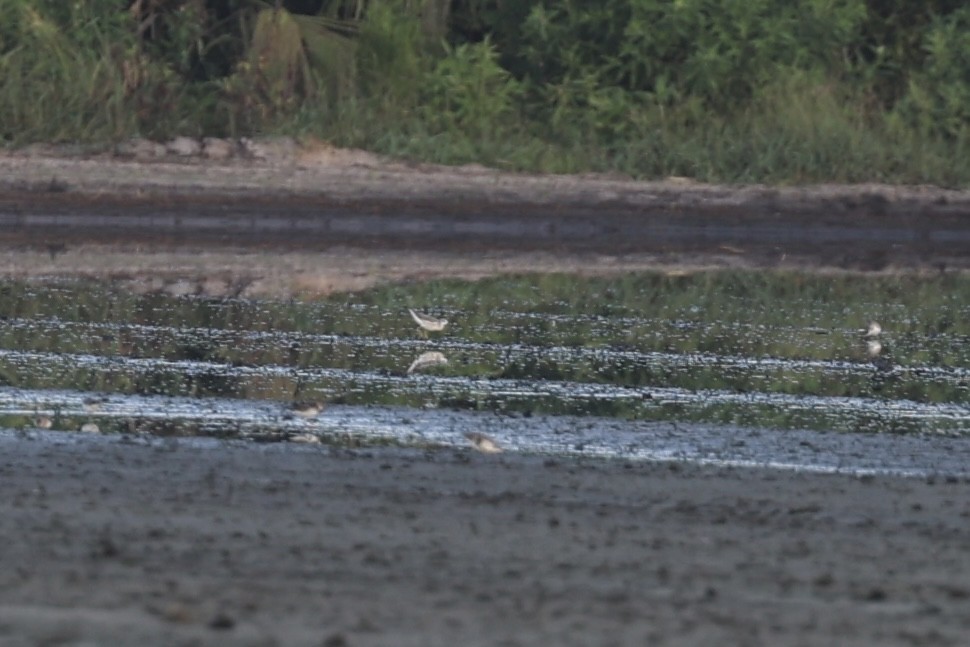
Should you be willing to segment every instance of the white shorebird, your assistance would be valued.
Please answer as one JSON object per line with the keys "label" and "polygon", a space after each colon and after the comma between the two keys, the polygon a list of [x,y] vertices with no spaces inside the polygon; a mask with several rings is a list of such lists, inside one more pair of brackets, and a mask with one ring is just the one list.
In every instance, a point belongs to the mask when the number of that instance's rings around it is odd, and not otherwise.
{"label": "white shorebird", "polygon": [[879,337],[882,332],[882,328],[880,324],[876,321],[870,321],[866,329],[861,330],[860,332],[863,332],[863,338],[869,339]]}
{"label": "white shorebird", "polygon": [[315,417],[321,413],[325,408],[325,403],[317,401],[308,402],[298,401],[290,405],[289,413],[303,419],[310,419]]}
{"label": "white shorebird", "polygon": [[433,317],[426,314],[417,312],[414,310],[409,308],[408,310],[411,316],[421,329],[432,332],[438,332],[443,330],[447,325],[449,323],[447,319]]}
{"label": "white shorebird", "polygon": [[464,437],[471,442],[474,448],[483,453],[501,453],[503,450],[493,439],[486,435],[478,432],[464,432]]}
{"label": "white shorebird", "polygon": [[413,361],[407,370],[407,374],[410,375],[417,371],[421,371],[434,366],[443,365],[447,365],[448,361],[442,352],[434,351],[430,351],[421,354]]}

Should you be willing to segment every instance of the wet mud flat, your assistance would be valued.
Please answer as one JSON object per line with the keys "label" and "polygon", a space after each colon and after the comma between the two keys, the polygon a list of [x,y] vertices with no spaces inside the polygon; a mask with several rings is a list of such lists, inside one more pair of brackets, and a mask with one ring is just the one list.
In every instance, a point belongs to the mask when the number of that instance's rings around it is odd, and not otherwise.
{"label": "wet mud flat", "polygon": [[524,645],[745,644],[962,645],[970,628],[966,607],[970,570],[965,541],[970,524],[970,482],[957,478],[856,477],[594,459],[564,460],[510,454],[487,456],[465,449],[431,452],[393,448],[360,450],[181,439],[146,439],[58,434],[55,441],[2,431],[0,467],[5,493],[0,500],[0,640],[4,645],[137,643],[147,645]]}

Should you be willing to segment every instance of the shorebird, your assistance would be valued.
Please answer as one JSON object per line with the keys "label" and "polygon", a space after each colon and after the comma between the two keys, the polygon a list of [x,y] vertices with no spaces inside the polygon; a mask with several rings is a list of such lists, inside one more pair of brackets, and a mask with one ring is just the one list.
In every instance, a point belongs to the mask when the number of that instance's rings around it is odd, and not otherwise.
{"label": "shorebird", "polygon": [[92,396],[83,400],[83,408],[85,412],[92,413],[100,411],[105,403],[108,402],[108,398],[104,396]]}
{"label": "shorebird", "polygon": [[436,351],[430,351],[421,354],[411,363],[406,372],[409,375],[417,371],[421,371],[434,366],[449,364],[443,353]]}
{"label": "shorebird", "polygon": [[417,312],[409,307],[408,311],[414,320],[422,330],[433,332],[438,332],[443,330],[449,322],[446,319],[433,317],[426,314]]}
{"label": "shorebird", "polygon": [[864,333],[862,338],[868,339],[875,338],[880,336],[882,332],[882,328],[880,324],[876,321],[870,321],[867,328],[859,331]]}
{"label": "shorebird", "polygon": [[483,453],[501,453],[503,450],[493,439],[486,435],[478,432],[464,432],[464,437],[471,442],[474,448]]}
{"label": "shorebird", "polygon": [[309,402],[301,401],[297,401],[290,405],[289,413],[303,419],[310,419],[315,417],[321,413],[325,408],[325,403],[316,401]]}
{"label": "shorebird", "polygon": [[34,419],[34,423],[35,427],[42,429],[50,429],[54,423],[49,416],[45,415],[39,415]]}

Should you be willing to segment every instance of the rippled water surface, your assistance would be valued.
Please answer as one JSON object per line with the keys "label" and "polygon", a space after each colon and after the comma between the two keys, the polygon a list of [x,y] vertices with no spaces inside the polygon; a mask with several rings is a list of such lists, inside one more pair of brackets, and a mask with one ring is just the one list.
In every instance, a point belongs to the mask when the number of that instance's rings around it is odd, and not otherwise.
{"label": "rippled water surface", "polygon": [[[705,438],[712,459],[784,463],[774,443],[805,433],[883,435],[961,439],[970,431],[970,351],[970,281],[954,276],[875,278],[720,272],[680,276],[648,274],[599,279],[558,276],[526,276],[467,283],[452,281],[396,286],[318,301],[262,302],[132,294],[89,283],[7,284],[0,287],[0,423],[10,428],[72,430],[93,422],[101,432],[339,443],[395,443],[433,447],[462,443],[465,430],[493,434],[508,450],[655,457],[705,456],[696,439]],[[421,332],[408,313],[409,306],[451,321],[443,332]],[[872,318],[882,322],[882,352],[872,357],[861,331]],[[292,401],[327,401],[327,411],[306,420],[289,411]],[[775,447],[763,454],[751,453],[756,446]],[[424,354],[426,365],[408,370]]]}

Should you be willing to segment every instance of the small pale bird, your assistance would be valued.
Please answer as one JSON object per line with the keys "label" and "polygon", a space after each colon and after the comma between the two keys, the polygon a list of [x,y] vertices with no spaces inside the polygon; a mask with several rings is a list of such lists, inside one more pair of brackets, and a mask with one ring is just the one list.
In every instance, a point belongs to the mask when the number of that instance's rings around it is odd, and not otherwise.
{"label": "small pale bird", "polygon": [[882,332],[882,328],[880,324],[876,321],[870,321],[866,329],[861,330],[860,332],[863,332],[863,338],[868,339],[876,338],[880,336]]}
{"label": "small pale bird", "polygon": [[321,413],[325,408],[324,402],[314,401],[307,402],[305,401],[295,401],[290,406],[289,413],[303,419],[310,419],[315,417]]}
{"label": "small pale bird", "polygon": [[37,428],[44,429],[48,429],[52,428],[53,424],[52,420],[49,416],[45,415],[40,415],[35,418],[34,424]]}
{"label": "small pale bird", "polygon": [[414,310],[409,308],[408,310],[411,316],[421,329],[431,332],[441,332],[447,325],[449,323],[447,319],[433,317],[426,314],[417,312]]}
{"label": "small pale bird", "polygon": [[421,354],[410,365],[407,370],[407,374],[410,375],[415,372],[424,370],[436,366],[449,364],[443,353],[436,351],[430,351]]}
{"label": "small pale bird", "polygon": [[483,433],[475,432],[464,432],[464,437],[471,442],[474,448],[483,453],[499,453],[504,450],[491,438]]}

